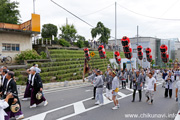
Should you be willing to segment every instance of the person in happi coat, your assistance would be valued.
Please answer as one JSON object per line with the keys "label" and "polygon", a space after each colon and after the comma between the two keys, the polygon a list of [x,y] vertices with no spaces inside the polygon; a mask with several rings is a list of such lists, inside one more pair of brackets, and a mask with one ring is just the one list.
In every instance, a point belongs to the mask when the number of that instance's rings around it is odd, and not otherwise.
{"label": "person in happi coat", "polygon": [[120,106],[119,105],[119,101],[118,103],[117,97],[119,89],[119,80],[117,76],[116,77],[116,72],[113,71],[111,75],[112,75],[113,79],[112,84],[112,92],[113,96],[112,99],[114,103],[114,107],[112,109],[114,110],[119,108]]}
{"label": "person in happi coat", "polygon": [[162,78],[164,81],[162,85],[162,87],[166,88],[165,87],[165,83],[166,85],[165,81],[165,77],[169,74],[167,74],[167,70],[163,70],[165,71],[162,73]]}
{"label": "person in happi coat", "polygon": [[44,106],[47,106],[48,103],[44,96],[44,94],[40,100],[36,99],[36,95],[39,91],[40,92],[42,93],[43,89],[43,86],[41,78],[39,74],[37,72],[36,74],[36,69],[35,68],[31,68],[32,79],[30,80],[32,80],[31,83],[32,88],[31,93],[31,94],[30,108],[32,108],[36,107],[36,106],[44,101]]}
{"label": "person in happi coat", "polygon": [[107,71],[105,73],[106,77],[105,80],[106,82],[109,81],[109,77],[110,77],[109,73],[111,72],[109,67],[108,69],[107,67]]}
{"label": "person in happi coat", "polygon": [[1,82],[0,89],[0,95],[2,98],[3,92],[5,89],[6,84],[8,80],[6,78],[7,70],[6,69],[2,69],[1,74],[1,80],[0,84]]}
{"label": "person in happi coat", "polygon": [[27,70],[28,76],[26,84],[26,87],[24,95],[24,98],[22,100],[24,101],[30,99],[31,95],[31,88],[32,90],[31,82],[32,76],[30,72],[32,70],[29,69]]}
{"label": "person in happi coat", "polygon": [[129,79],[128,81],[129,77],[129,71],[127,69],[126,67],[124,72],[125,72],[126,79],[126,83],[128,83]]}
{"label": "person in happi coat", "polygon": [[126,82],[127,74],[123,71],[122,73],[121,71],[121,75],[120,79],[122,82],[122,89],[126,89]]}
{"label": "person in happi coat", "polygon": [[112,72],[111,71],[107,72],[109,73],[109,76],[107,80],[106,89],[106,94],[107,100],[108,98],[111,102],[112,98],[112,79],[113,81]]}
{"label": "person in happi coat", "polygon": [[136,74],[134,70],[134,68],[132,68],[132,72],[131,70],[129,74],[130,85],[130,89],[132,89],[133,84],[133,80],[134,80]]}
{"label": "person in happi coat", "polygon": [[[94,69],[92,73],[88,78],[88,81],[89,79],[92,83],[93,85],[96,79],[96,69]],[[94,85],[93,92],[93,98],[92,99],[94,100],[96,96],[96,87]]]}
{"label": "person in happi coat", "polygon": [[[21,106],[20,101],[18,97],[18,93],[16,83],[13,78],[14,76],[13,72],[8,72],[6,76],[7,81],[8,80],[6,84],[5,89],[3,92],[3,98],[7,98],[6,97],[9,93],[13,93],[14,98],[9,99],[8,103],[9,105],[10,106],[6,108],[5,111],[7,115],[6,117],[5,115],[5,120],[9,120],[10,118],[15,117],[17,116],[16,120],[17,118],[17,120],[25,118],[24,117],[24,116],[21,110]],[[11,105],[16,104],[14,103],[18,103],[20,105],[20,109],[17,113],[13,113],[10,109]]]}
{"label": "person in happi coat", "polygon": [[135,79],[133,76],[133,90],[134,90],[133,94],[133,98],[132,102],[136,101],[135,100],[136,91],[138,90],[139,92],[139,102],[141,102],[142,95],[142,91],[143,81],[142,76],[140,74],[139,70],[137,70],[136,73]]}
{"label": "person in happi coat", "polygon": [[141,70],[141,74],[143,81],[143,90],[145,87],[146,79],[146,75],[144,71],[145,70]]}
{"label": "person in happi coat", "polygon": [[96,76],[96,80],[94,84],[94,87],[96,87],[96,103],[94,104],[99,105],[103,105],[104,104],[103,93],[103,87],[104,83],[101,74],[100,76],[100,71],[99,69],[96,73],[97,77]]}
{"label": "person in happi coat", "polygon": [[165,78],[165,83],[166,81],[165,88],[165,92],[164,97],[167,98],[168,96],[168,92],[169,94],[170,99],[172,96],[172,91],[174,79],[174,75],[173,77],[172,72],[169,72],[167,76]]}

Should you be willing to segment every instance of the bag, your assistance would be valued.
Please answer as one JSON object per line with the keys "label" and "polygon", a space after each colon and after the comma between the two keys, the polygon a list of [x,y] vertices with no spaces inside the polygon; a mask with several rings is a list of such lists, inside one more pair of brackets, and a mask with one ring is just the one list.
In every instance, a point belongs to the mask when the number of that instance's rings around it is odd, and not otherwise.
{"label": "bag", "polygon": [[10,110],[14,113],[16,113],[20,110],[20,106],[17,102],[16,104],[10,106]]}
{"label": "bag", "polygon": [[39,100],[42,98],[43,94],[40,92],[39,91],[36,95],[36,99]]}
{"label": "bag", "polygon": [[118,92],[119,90],[119,88],[117,88],[116,87],[115,92]]}

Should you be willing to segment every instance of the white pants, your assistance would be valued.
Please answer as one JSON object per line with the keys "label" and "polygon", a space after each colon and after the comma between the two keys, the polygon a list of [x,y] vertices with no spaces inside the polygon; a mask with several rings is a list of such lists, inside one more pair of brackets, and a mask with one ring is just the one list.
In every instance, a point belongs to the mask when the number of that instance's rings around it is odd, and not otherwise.
{"label": "white pants", "polygon": [[106,97],[110,98],[111,100],[112,98],[112,90],[110,90],[106,88]]}
{"label": "white pants", "polygon": [[101,105],[103,102],[104,104],[103,93],[103,88],[96,88],[96,101],[99,101]]}
{"label": "white pants", "polygon": [[149,97],[151,101],[152,99],[153,101],[154,95],[154,91],[148,90],[146,90],[146,95],[145,93],[146,97]]}

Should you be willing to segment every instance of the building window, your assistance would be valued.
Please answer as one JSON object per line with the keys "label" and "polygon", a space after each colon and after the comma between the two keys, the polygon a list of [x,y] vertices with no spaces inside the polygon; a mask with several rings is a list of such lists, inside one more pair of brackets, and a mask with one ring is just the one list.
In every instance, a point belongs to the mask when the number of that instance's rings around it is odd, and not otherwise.
{"label": "building window", "polygon": [[20,51],[20,45],[19,44],[15,44],[3,43],[2,46],[2,51]]}
{"label": "building window", "polygon": [[144,54],[146,52],[146,48],[144,48],[143,50]]}

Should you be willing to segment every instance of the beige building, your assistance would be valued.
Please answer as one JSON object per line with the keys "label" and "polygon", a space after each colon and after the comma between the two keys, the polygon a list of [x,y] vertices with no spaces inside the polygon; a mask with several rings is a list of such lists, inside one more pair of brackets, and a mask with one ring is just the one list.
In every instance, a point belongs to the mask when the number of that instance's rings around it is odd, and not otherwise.
{"label": "beige building", "polygon": [[4,29],[0,29],[0,54],[3,56],[9,56],[13,58],[13,62],[15,57],[15,56],[20,53],[22,52],[20,51],[24,51],[28,49],[32,50],[32,46],[31,33],[16,32],[3,30]]}
{"label": "beige building", "polygon": [[25,22],[19,25],[16,24],[0,23],[0,52],[1,56],[9,56],[13,58],[13,62],[15,62],[15,58],[17,54],[21,53],[21,51],[30,50],[32,50],[32,35],[36,35],[40,33],[40,15],[34,14],[32,14],[32,16],[31,20]]}

